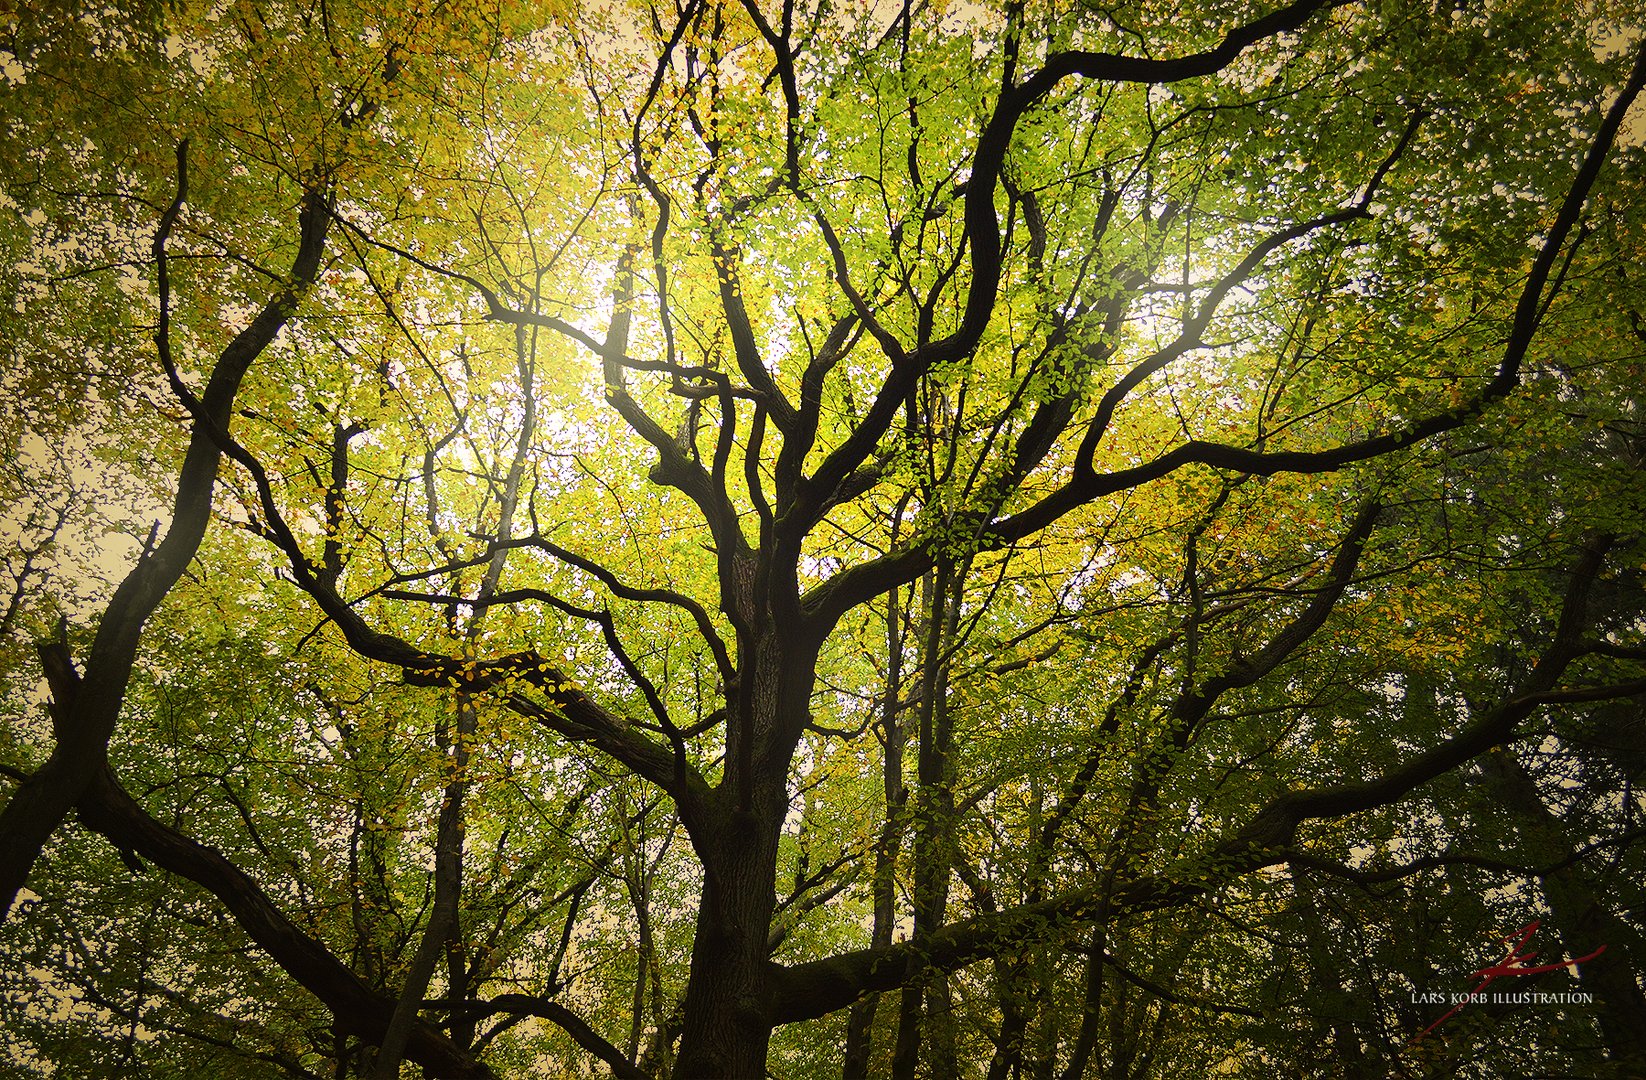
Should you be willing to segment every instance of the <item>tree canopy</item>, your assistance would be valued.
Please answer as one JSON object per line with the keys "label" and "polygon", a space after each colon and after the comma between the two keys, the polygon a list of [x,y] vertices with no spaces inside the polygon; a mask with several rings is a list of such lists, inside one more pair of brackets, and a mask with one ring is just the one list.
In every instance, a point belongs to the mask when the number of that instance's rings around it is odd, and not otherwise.
{"label": "tree canopy", "polygon": [[6,602],[0,618],[0,1070],[23,1077],[969,1078],[1638,1075],[1646,1068],[1641,777],[1646,765],[1646,321],[1644,13],[1631,3],[1215,0],[1212,4],[781,0],[234,0],[96,5],[67,0],[0,13],[0,213]]}

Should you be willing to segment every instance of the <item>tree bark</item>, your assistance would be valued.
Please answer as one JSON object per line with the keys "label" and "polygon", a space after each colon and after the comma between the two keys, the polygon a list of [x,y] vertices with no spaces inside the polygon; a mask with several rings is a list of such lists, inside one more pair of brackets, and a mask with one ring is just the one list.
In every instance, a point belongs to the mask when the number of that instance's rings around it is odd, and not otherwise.
{"label": "tree bark", "polygon": [[688,827],[704,872],[687,988],[681,1050],[674,1072],[675,1080],[763,1080],[771,1033],[776,1024],[774,970],[769,958],[769,935],[776,902],[776,870],[780,837],[789,806],[787,775],[793,748],[805,726],[815,668],[816,648],[801,642],[798,628],[782,633],[774,620],[766,620],[743,650],[741,684],[728,695],[727,766],[722,781]]}

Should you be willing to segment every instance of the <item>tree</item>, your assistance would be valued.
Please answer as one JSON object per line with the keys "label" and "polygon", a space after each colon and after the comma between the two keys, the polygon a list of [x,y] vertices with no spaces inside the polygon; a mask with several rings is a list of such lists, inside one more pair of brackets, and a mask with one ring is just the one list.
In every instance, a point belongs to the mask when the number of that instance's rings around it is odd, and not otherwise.
{"label": "tree", "polygon": [[[493,1],[237,3],[17,13],[7,23],[6,241],[14,254],[9,490],[21,506],[5,661],[11,714],[0,838],[10,1064],[73,1063],[84,1075],[251,1074],[474,1077],[568,1070],[592,1058],[620,1077],[1162,1075],[1495,1068],[1504,1057],[1623,1070],[1638,1056],[1636,792],[1642,625],[1636,101],[1646,78],[1636,10],[1597,5],[1574,28],[1567,5],[1217,4],[1193,22],[1160,8],[719,3],[535,8]],[[1599,1004],[1562,1003],[1568,1035],[1528,1034],[1530,1010],[1480,1009],[1431,1035],[1415,994],[1483,965],[1469,946],[1546,903],[1570,956],[1602,934],[1609,958],[1583,969]],[[106,526],[131,540],[89,569],[84,548]],[[66,1051],[67,1017],[104,1036]],[[49,728],[28,689],[44,672]]]}

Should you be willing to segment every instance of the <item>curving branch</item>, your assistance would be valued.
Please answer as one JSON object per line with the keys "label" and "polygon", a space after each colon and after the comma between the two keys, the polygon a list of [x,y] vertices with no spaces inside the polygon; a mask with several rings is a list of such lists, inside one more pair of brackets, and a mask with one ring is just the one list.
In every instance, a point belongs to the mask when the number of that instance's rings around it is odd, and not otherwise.
{"label": "curving branch", "polygon": [[1093,457],[1120,404],[1139,385],[1187,353],[1205,347],[1204,335],[1229,294],[1246,282],[1277,249],[1325,228],[1372,218],[1370,205],[1384,177],[1408,148],[1426,114],[1416,110],[1395,146],[1380,164],[1354,204],[1324,215],[1280,229],[1261,240],[1228,272],[1213,284],[1192,317],[1188,319],[1175,340],[1138,363],[1105,392],[1076,454],[1074,474],[1077,479],[1094,475]]}
{"label": "curving branch", "polygon": [[[467,660],[429,652],[369,624],[316,570],[279,509],[271,480],[261,462],[227,432],[197,413],[197,420],[224,452],[251,475],[265,521],[253,521],[253,528],[285,555],[291,578],[339,629],[350,648],[363,657],[400,667],[409,685],[450,687],[472,693],[501,689],[508,705],[571,740],[589,743],[670,794],[690,821],[705,783],[693,770],[685,770],[684,781],[672,751],[656,745],[580,689],[563,671],[532,650],[486,660]],[[545,694],[549,707],[507,687],[512,683],[528,685]]]}
{"label": "curving branch", "polygon": [[[1205,852],[1184,858],[1163,871],[1117,883],[1111,890],[1099,884],[942,926],[922,940],[860,950],[792,966],[772,965],[771,978],[778,990],[770,1011],[774,1024],[820,1017],[852,1003],[864,994],[899,989],[933,970],[950,971],[1052,940],[1088,924],[1192,903],[1226,881],[1297,858],[1296,832],[1306,820],[1338,818],[1394,805],[1423,785],[1513,738],[1517,726],[1539,708],[1573,661],[1584,654],[1583,636],[1589,599],[1611,541],[1603,537],[1587,543],[1577,559],[1549,645],[1523,683],[1450,738],[1372,780],[1300,790],[1280,796]],[[1634,688],[1632,683],[1606,688],[1618,695]]]}
{"label": "curving branch", "polygon": [[[1109,82],[1164,83],[1209,75],[1225,68],[1251,46],[1274,35],[1300,28],[1319,12],[1340,6],[1345,0],[1301,0],[1229,32],[1216,48],[1174,59],[1152,60],[1089,52],[1056,53],[1027,81],[1003,91],[974,150],[964,198],[963,218],[969,253],[970,284],[958,327],[949,335],[910,352],[885,330],[876,335],[893,364],[876,397],[853,431],[818,467],[795,501],[794,526],[802,532],[814,523],[833,490],[868,458],[918,378],[935,366],[965,357],[977,346],[993,316],[1004,268],[1001,227],[994,201],[1010,144],[1020,119],[1066,79],[1076,76]],[[868,321],[866,307],[859,298],[853,302],[859,318]]]}
{"label": "curving branch", "polygon": [[[1608,108],[1578,168],[1521,290],[1509,335],[1494,375],[1480,391],[1460,404],[1413,421],[1396,430],[1320,451],[1270,451],[1192,439],[1141,465],[1100,474],[1077,467],[1069,480],[1025,509],[991,522],[975,515],[971,525],[981,546],[999,548],[1023,541],[1087,503],[1158,480],[1192,463],[1264,477],[1284,473],[1313,474],[1331,472],[1397,452],[1470,423],[1519,385],[1522,364],[1537,331],[1551,275],[1615,143],[1624,118],[1646,85],[1646,44],[1640,47],[1624,87]],[[804,599],[805,611],[822,627],[831,627],[846,611],[888,590],[914,580],[935,566],[936,554],[928,544],[918,543],[840,572],[812,589]],[[1422,119],[1420,113],[1413,118],[1399,144],[1367,185],[1370,194]],[[1082,448],[1082,457],[1089,454],[1106,423],[1102,406]],[[1364,194],[1359,204],[1330,216],[1332,220],[1365,216]],[[1292,238],[1288,229],[1262,242],[1271,248]],[[1048,62],[1047,70],[1062,70],[1068,64]],[[1329,221],[1322,219],[1296,227],[1307,229]],[[1146,65],[1172,64],[1176,61],[1136,61]],[[1110,61],[1092,61],[1094,71]],[[1246,261],[1262,254],[1254,249]]]}
{"label": "curving branch", "polygon": [[160,314],[155,340],[160,363],[196,418],[178,477],[171,522],[160,542],[144,553],[116,590],[99,621],[96,635],[84,659],[80,686],[72,702],[57,701],[56,743],[47,762],[15,791],[0,815],[0,922],[6,918],[45,842],[103,768],[124,699],[144,625],[197,553],[208,526],[221,454],[214,432],[226,429],[244,376],[296,311],[301,297],[317,277],[324,252],[332,199],[328,187],[306,191],[299,206],[297,249],[285,283],[268,298],[248,325],[223,348],[198,399],[180,380],[172,354],[167,241],[187,199],[187,140],[176,147],[177,192],[162,216],[152,244],[158,279]]}
{"label": "curving branch", "polygon": [[1585,154],[1521,290],[1507,340],[1494,375],[1479,392],[1458,405],[1414,421],[1393,431],[1321,451],[1264,451],[1198,440],[1187,442],[1148,463],[1104,474],[1077,472],[1070,482],[1026,510],[989,527],[1005,543],[1037,532],[1080,504],[1160,478],[1188,464],[1201,464],[1259,475],[1330,472],[1395,452],[1471,422],[1518,387],[1522,366],[1547,304],[1546,286],[1569,236],[1577,226],[1588,197],[1613,147],[1626,114],[1646,86],[1646,47],[1636,50],[1634,66],[1622,90],[1610,105]]}
{"label": "curving branch", "polygon": [[[279,909],[258,884],[220,852],[153,818],[125,791],[107,768],[100,771],[78,805],[80,820],[124,851],[137,853],[163,869],[196,883],[221,901],[244,931],[294,980],[330,1010],[338,1030],[374,1042],[383,1038],[394,1010],[394,1002],[374,991],[322,944],[302,931]],[[408,1031],[406,1055],[433,1073],[457,1080],[495,1080],[490,1069],[425,1021],[415,1020]]]}
{"label": "curving branch", "polygon": [[547,1019],[563,1030],[579,1045],[608,1066],[617,1080],[650,1080],[649,1075],[638,1068],[616,1047],[601,1036],[576,1013],[550,998],[526,994],[510,993],[492,998],[466,1014],[471,1019],[476,1020],[499,1014]]}

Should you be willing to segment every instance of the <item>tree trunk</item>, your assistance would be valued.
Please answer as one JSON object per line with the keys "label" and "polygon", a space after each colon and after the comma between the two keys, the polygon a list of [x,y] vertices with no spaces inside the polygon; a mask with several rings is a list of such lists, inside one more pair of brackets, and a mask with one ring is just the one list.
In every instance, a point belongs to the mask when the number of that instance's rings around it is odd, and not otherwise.
{"label": "tree trunk", "polygon": [[[968,560],[958,567],[944,559],[929,579],[920,689],[916,808],[913,816],[914,852],[912,941],[922,942],[945,923],[952,864],[954,801],[951,758],[953,730],[948,704],[949,682],[948,653],[955,637]],[[958,1072],[947,975],[936,973],[903,987],[891,1075],[898,1080],[913,1080],[923,1056],[933,1076],[953,1076]]]}
{"label": "tree trunk", "polygon": [[787,772],[793,748],[805,726],[817,654],[770,629],[743,650],[742,685],[728,694],[726,773],[691,829],[694,847],[705,868],[685,1001],[685,1019],[675,1080],[763,1080],[773,1020],[768,940],[776,903],[775,888],[779,840],[788,808]]}
{"label": "tree trunk", "polygon": [[[873,911],[870,946],[880,949],[891,944],[895,918],[895,877],[898,841],[902,828],[906,792],[903,780],[903,749],[906,733],[899,724],[899,701],[903,688],[902,665],[903,635],[901,604],[897,590],[887,596],[887,674],[881,700],[880,720],[885,739],[882,774],[885,820],[875,842],[871,888]],[[871,993],[850,1007],[842,1069],[842,1080],[869,1080],[873,1044],[873,1031],[880,995]]]}
{"label": "tree trunk", "polygon": [[763,1078],[771,1029],[767,942],[774,907],[777,842],[782,820],[782,801],[766,798],[762,808],[753,812],[729,807],[707,841],[698,844],[705,870],[685,1003],[685,1019],[680,1056],[673,1075],[679,1080],[756,1080]]}

